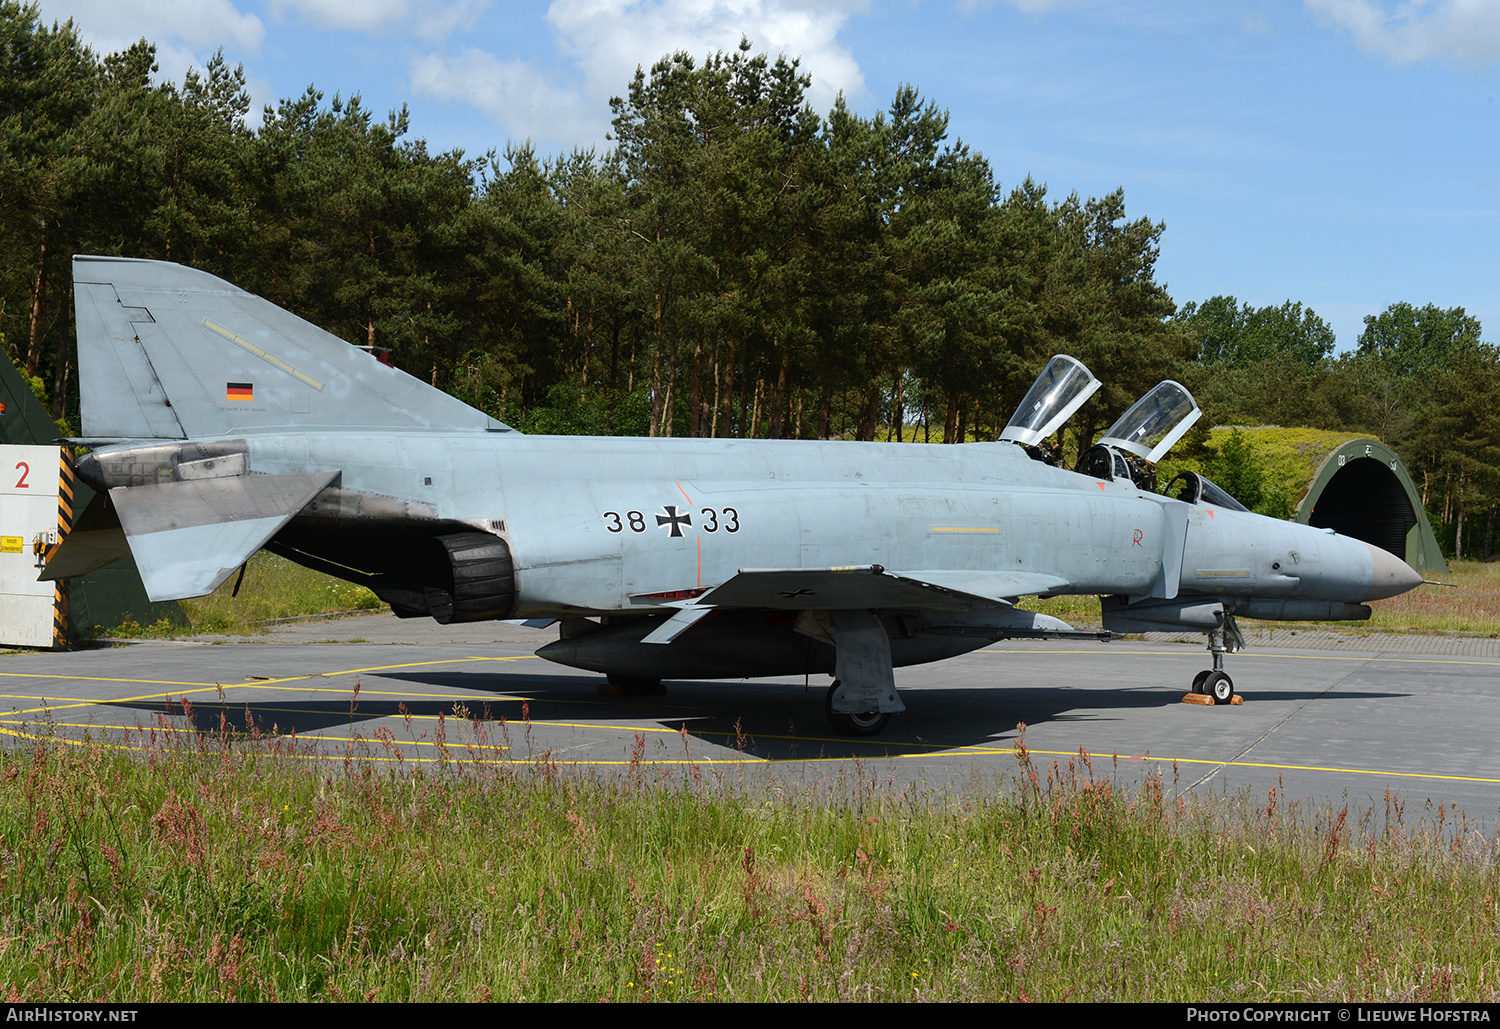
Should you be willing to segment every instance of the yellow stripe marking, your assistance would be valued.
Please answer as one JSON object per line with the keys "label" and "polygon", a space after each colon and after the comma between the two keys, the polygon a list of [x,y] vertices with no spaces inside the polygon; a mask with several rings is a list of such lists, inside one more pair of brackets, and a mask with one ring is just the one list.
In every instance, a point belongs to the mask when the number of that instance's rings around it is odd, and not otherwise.
{"label": "yellow stripe marking", "polygon": [[[1500,784],[1500,778],[1392,771],[1388,770],[1185,758],[1147,756],[1122,758],[1130,762],[1154,762],[1160,765],[1181,764],[1363,775],[1379,775],[1427,780]],[[462,757],[472,748],[482,750],[504,750],[503,746],[448,742],[443,746],[460,755],[443,758],[401,757],[401,763],[453,763],[506,764],[528,763],[511,758],[482,760]],[[651,759],[633,763],[644,766],[770,764],[772,760],[758,757],[720,758],[689,758],[680,759]],[[957,749],[952,752],[953,757],[1015,755],[1015,749],[981,746]],[[626,766],[634,762],[620,759],[550,761],[555,765],[571,767]],[[72,740],[61,737],[51,738],[72,746],[93,745],[117,750],[136,751],[147,749],[143,747]],[[379,743],[371,738],[299,735],[298,740],[361,743]],[[294,756],[303,759],[344,761],[350,758],[345,754],[306,753]],[[870,760],[870,754],[845,758],[811,758],[795,759],[806,763],[846,762],[852,760]],[[1027,753],[1036,756],[1077,758],[1078,751],[1031,750]],[[39,741],[43,736],[0,727],[0,736]],[[359,755],[352,760],[397,764],[395,756]],[[927,753],[883,755],[888,760],[941,757],[945,755]],[[681,731],[654,727],[647,728],[587,726],[593,728],[622,728],[626,731],[649,731],[677,734]],[[1120,761],[1119,755],[1094,753],[1088,756],[1095,763]],[[403,741],[403,745],[435,747],[437,743],[426,741]],[[158,727],[153,731],[199,731]],[[801,737],[801,742],[816,742],[821,738]],[[570,724],[533,722],[537,725],[565,725]],[[761,738],[783,738],[753,734],[749,734]],[[848,743],[847,738],[827,741]],[[290,735],[277,738],[291,740]]]}
{"label": "yellow stripe marking", "polygon": [[[302,679],[357,674],[404,668],[475,662],[510,662],[526,660],[538,660],[535,654],[518,656],[450,658],[446,659],[366,667],[330,672],[306,673],[278,678],[272,678],[231,685],[263,685],[296,681]],[[136,683],[151,685],[180,685],[213,689],[223,684],[196,682],[96,676],[58,675],[43,673],[13,672],[0,672],[0,677],[8,677],[57,680]]]}
{"label": "yellow stripe marking", "polygon": [[[135,683],[149,685],[172,685],[192,687],[188,690],[166,692],[103,700],[87,700],[17,712],[23,714],[104,704],[119,705],[186,695],[190,693],[198,694],[240,687],[273,687],[277,684],[315,678],[368,673],[394,669],[488,661],[507,662],[536,659],[534,654],[508,657],[470,657],[375,666],[334,672],[316,673],[227,684],[87,676],[60,676],[30,673],[0,672],[0,676],[50,680]],[[345,696],[350,695],[351,690],[326,690]],[[475,699],[465,695],[443,695],[458,699]],[[399,693],[393,695],[406,696],[411,694]]]}
{"label": "yellow stripe marking", "polygon": [[[1329,766],[1309,766],[1277,763],[1146,756],[1139,757],[1119,757],[1123,761],[1140,762],[1149,761],[1161,764],[1183,764],[1298,771],[1364,775],[1382,775],[1409,778],[1500,784],[1500,778],[1451,775],[1358,768],[1344,768]],[[1078,751],[1049,751],[1028,749],[1031,755],[1078,757]],[[1096,764],[1115,761],[1117,755],[1090,753],[1088,758]],[[989,751],[995,754],[1015,754],[1014,749]],[[898,755],[902,757],[913,757],[922,755]]]}
{"label": "yellow stripe marking", "polygon": [[[508,756],[502,758],[478,759],[468,755],[469,745],[462,743],[450,743],[445,745],[451,753],[445,757],[400,757],[366,754],[351,756],[344,754],[311,752],[285,756],[294,760],[353,761],[389,764],[520,765],[535,764],[532,759],[515,759]],[[732,758],[726,759],[686,758],[682,759],[653,759],[634,762],[641,766],[670,765],[728,765],[769,763],[764,758]],[[150,748],[120,744],[112,744],[68,739],[64,737],[51,737],[53,741],[72,746],[94,746],[102,749],[132,752],[143,751]],[[629,760],[564,761],[548,760],[551,765],[572,767],[614,765],[631,765]],[[0,735],[38,742],[49,737],[0,728]],[[359,742],[368,743],[372,741],[361,738]],[[299,740],[316,738],[298,736]],[[290,740],[289,736],[275,738]]]}
{"label": "yellow stripe marking", "polygon": [[[1372,769],[1176,757],[1136,756],[1090,753],[1090,760],[1097,764],[1119,761],[1277,770],[1360,775],[1377,775],[1425,780],[1500,784],[1500,778]],[[874,755],[891,761],[918,758],[1015,756],[1015,749],[984,744],[948,749],[948,753],[933,753],[945,749],[939,744],[889,742],[884,746],[920,748],[918,753]],[[530,725],[679,735],[681,730],[661,726],[603,725],[596,723],[532,721]],[[757,757],[721,758],[689,758],[681,759],[651,759],[634,762],[641,765],[771,764],[773,759]],[[213,730],[168,726],[134,728],[73,723],[53,723],[58,726],[103,731],[138,731],[212,734]],[[314,742],[380,744],[372,737],[327,736],[314,733],[262,738]],[[506,751],[506,745],[450,741],[441,745],[462,755],[472,750]],[[777,734],[747,733],[748,737],[759,739],[794,739],[800,742],[850,743],[846,738],[790,737]],[[625,766],[633,762],[621,759],[552,761],[561,766]],[[92,745],[131,751],[148,749],[144,747],[54,738],[69,745]],[[852,756],[791,759],[807,763],[822,763],[872,759],[870,754]],[[1078,758],[1078,751],[1028,749],[1031,756]],[[0,735],[29,740],[43,740],[43,735],[8,729],[0,722]],[[345,760],[348,755],[310,753],[295,756],[321,760]],[[437,748],[437,741],[425,740],[400,740],[402,746]],[[362,754],[353,760],[391,763],[397,758]],[[440,763],[444,758],[404,757],[400,760],[413,763]],[[693,732],[693,736],[731,736],[730,732]],[[446,761],[462,761],[466,758],[449,756]],[[507,756],[503,764],[519,763]],[[435,716],[420,716],[433,721]]]}
{"label": "yellow stripe marking", "polygon": [[320,392],[325,388],[322,383],[279,358],[209,319],[205,318],[202,324],[206,327],[281,370],[291,375]]}
{"label": "yellow stripe marking", "polygon": [[[351,690],[280,685],[300,680],[417,667],[490,661],[507,662],[536,659],[534,654],[503,657],[470,657],[394,664],[223,685],[109,677],[36,675],[31,673],[0,672],[2,677],[190,686],[193,693],[244,688],[264,688],[351,696]],[[1095,763],[1120,761],[1360,775],[1500,785],[1500,778],[1374,769],[1177,757],[1133,756],[1094,753],[1089,756]],[[880,746],[915,751],[895,754],[789,759],[806,763],[844,762],[879,757],[890,760],[1014,756],[1015,748],[988,744],[952,747],[941,744],[889,741]],[[1295,654],[1248,654],[1237,656],[1279,659],[1494,666],[1500,661]],[[509,725],[679,735],[682,729],[663,726],[509,719]],[[463,757],[470,750],[504,750],[504,745],[450,741],[442,745],[459,756],[427,758],[403,756],[402,761],[417,764],[455,763],[506,764],[524,763],[511,758],[484,760]],[[15,716],[90,706],[110,706],[185,695],[174,692],[104,700],[87,700],[17,712]],[[508,695],[476,698],[472,695],[361,690],[360,697],[387,696],[512,703],[527,699]],[[690,758],[678,759],[643,759],[638,765],[724,765],[777,763],[768,757]],[[61,727],[96,731],[210,733],[214,730],[167,726],[124,727],[81,723],[53,723]],[[317,742],[379,744],[373,737],[328,736],[312,733],[267,738]],[[799,737],[752,732],[744,734],[752,739],[849,744],[846,738]],[[991,654],[1087,654],[1075,648],[1055,650],[988,648],[974,653]],[[553,760],[551,764],[568,767],[629,766],[631,760]],[[13,716],[0,719],[0,736],[39,741],[44,736],[4,727],[15,722]],[[91,745],[133,752],[147,748],[51,737],[70,746]],[[1078,751],[1028,749],[1032,756],[1077,758]],[[1132,656],[1190,656],[1182,650],[1152,651],[1129,650],[1123,653]],[[438,746],[435,740],[400,740],[402,747],[429,748]],[[317,760],[347,760],[348,755],[311,753],[297,756]],[[362,754],[353,760],[395,763],[396,758]],[[692,736],[732,738],[732,732],[689,731]],[[41,700],[24,695],[0,694],[5,699]],[[435,715],[412,715],[413,720],[436,721]],[[607,703],[572,700],[566,703]]]}

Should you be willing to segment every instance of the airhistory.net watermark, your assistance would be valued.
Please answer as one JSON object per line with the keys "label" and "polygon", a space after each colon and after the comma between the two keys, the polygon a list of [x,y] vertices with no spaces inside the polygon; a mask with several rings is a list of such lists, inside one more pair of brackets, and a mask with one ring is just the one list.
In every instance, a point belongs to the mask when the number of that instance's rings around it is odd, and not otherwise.
{"label": "airhistory.net watermark", "polygon": [[54,1005],[6,1005],[4,1021],[22,1023],[134,1023],[139,1009],[131,1008],[58,1006]]}

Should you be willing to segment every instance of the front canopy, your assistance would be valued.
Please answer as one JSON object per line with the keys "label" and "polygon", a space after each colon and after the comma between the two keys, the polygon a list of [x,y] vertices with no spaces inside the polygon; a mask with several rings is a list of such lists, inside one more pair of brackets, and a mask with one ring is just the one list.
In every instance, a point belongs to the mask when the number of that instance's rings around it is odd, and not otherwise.
{"label": "front canopy", "polygon": [[1102,385],[1080,361],[1065,355],[1057,355],[1051,359],[1021,402],[999,438],[1024,445],[1033,445],[1053,434]]}

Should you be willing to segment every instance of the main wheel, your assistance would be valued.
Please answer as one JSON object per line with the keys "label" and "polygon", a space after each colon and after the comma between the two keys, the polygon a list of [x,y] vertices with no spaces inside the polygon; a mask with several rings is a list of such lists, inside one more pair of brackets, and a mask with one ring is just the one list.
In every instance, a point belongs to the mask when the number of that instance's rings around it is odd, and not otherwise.
{"label": "main wheel", "polygon": [[834,693],[841,685],[841,681],[835,680],[828,689],[825,700],[825,710],[830,723],[834,730],[843,735],[861,737],[874,736],[881,732],[888,723],[890,716],[889,712],[871,712],[852,714],[835,712],[833,708]]}
{"label": "main wheel", "polygon": [[1221,671],[1216,671],[1209,674],[1202,684],[1203,692],[1211,696],[1216,704],[1229,704],[1234,694],[1234,688],[1232,680],[1227,674]]}
{"label": "main wheel", "polygon": [[1212,670],[1205,670],[1198,673],[1193,680],[1191,693],[1200,694],[1204,693],[1204,683],[1207,678],[1211,674]]}

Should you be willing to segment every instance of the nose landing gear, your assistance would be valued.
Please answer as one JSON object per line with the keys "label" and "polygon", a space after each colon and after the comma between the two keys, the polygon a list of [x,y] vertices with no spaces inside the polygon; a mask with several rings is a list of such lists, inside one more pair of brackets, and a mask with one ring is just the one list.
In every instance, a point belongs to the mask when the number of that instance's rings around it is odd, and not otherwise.
{"label": "nose landing gear", "polygon": [[1226,612],[1221,626],[1208,632],[1208,649],[1212,655],[1213,667],[1197,674],[1193,680],[1192,693],[1208,697],[1213,704],[1229,704],[1237,702],[1233,681],[1224,670],[1224,654],[1239,651],[1243,646],[1243,638],[1235,623],[1232,615]]}

